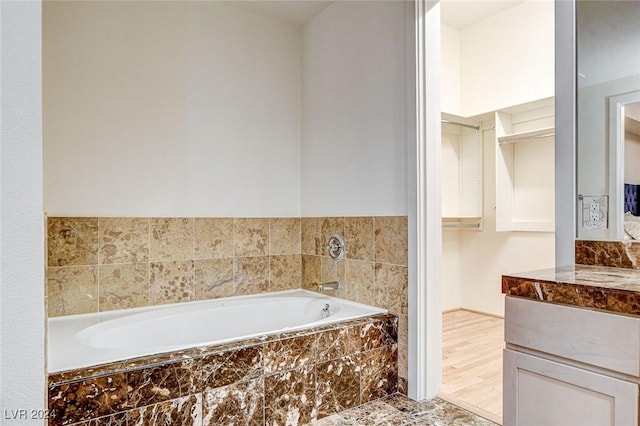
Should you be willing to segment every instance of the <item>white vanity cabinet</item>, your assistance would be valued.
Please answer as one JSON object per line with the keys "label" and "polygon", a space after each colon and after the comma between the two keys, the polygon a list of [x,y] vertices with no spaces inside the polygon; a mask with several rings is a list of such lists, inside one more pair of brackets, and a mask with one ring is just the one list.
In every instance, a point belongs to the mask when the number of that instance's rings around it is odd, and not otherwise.
{"label": "white vanity cabinet", "polygon": [[505,314],[504,387],[504,426],[533,426],[592,426],[608,425],[625,426],[638,426],[638,406],[640,374],[640,318],[603,312],[582,308],[558,305],[511,297],[506,297]]}

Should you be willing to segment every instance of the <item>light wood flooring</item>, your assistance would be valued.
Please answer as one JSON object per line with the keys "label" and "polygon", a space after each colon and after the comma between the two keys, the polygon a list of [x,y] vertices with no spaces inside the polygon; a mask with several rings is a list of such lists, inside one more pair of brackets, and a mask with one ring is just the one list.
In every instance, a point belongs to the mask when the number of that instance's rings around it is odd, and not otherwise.
{"label": "light wood flooring", "polygon": [[502,351],[504,347],[504,319],[463,310],[457,310],[443,314],[443,385],[439,397],[501,424],[502,414]]}

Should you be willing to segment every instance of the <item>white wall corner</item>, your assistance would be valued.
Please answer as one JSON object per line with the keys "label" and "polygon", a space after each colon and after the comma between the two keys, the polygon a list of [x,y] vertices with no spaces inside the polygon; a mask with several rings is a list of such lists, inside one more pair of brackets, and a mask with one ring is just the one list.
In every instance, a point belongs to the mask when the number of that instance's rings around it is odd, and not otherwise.
{"label": "white wall corner", "polygon": [[0,113],[0,189],[1,199],[0,244],[0,413],[3,423],[20,425],[43,424],[46,410],[44,270],[44,225],[42,205],[42,126],[41,65],[41,3],[37,1],[1,1],[0,6],[0,54],[2,59],[0,77],[1,106]]}

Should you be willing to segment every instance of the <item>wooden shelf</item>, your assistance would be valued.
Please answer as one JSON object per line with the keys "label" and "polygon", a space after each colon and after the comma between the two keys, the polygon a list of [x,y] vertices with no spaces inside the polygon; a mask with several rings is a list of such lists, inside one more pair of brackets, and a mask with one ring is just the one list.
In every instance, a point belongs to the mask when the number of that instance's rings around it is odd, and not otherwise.
{"label": "wooden shelf", "polygon": [[527,131],[502,135],[497,138],[499,144],[507,144],[528,141],[550,137],[553,137],[555,134],[555,127],[546,127],[543,128]]}
{"label": "wooden shelf", "polygon": [[496,136],[496,230],[506,232],[554,232],[555,228],[553,211],[554,207],[553,148],[555,132],[553,102],[545,106],[535,105],[521,105],[517,111],[499,111],[495,112]]}

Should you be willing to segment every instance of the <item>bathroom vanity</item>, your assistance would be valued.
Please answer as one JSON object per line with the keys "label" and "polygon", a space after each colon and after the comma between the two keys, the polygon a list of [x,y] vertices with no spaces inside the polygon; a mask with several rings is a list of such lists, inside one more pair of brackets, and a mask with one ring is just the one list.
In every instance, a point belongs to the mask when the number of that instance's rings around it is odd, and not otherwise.
{"label": "bathroom vanity", "polygon": [[640,376],[640,271],[633,269],[577,265],[507,276],[502,277],[502,292],[506,295],[505,308],[504,391],[504,426],[547,425],[637,425]]}

